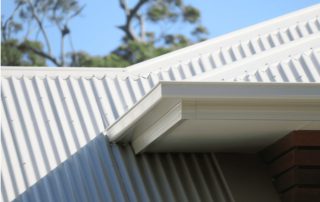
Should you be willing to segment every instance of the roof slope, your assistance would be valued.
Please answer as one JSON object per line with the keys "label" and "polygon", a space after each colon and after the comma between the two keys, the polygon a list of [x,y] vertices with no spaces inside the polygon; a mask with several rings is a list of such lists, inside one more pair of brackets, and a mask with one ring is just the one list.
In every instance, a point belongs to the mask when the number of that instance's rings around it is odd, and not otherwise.
{"label": "roof slope", "polygon": [[207,70],[218,68],[267,51],[295,41],[300,40],[306,37],[320,32],[320,4],[267,21],[218,37],[173,52],[132,66],[128,67],[128,71],[135,73],[141,73],[163,71],[174,71],[175,68],[183,72],[186,67],[190,66],[190,68],[199,69],[204,72],[209,71]]}
{"label": "roof slope", "polygon": [[[146,154],[135,156],[130,146],[122,146],[108,143],[104,136],[100,135],[89,143],[48,175],[40,180],[17,198],[16,201],[84,201],[118,202],[133,201],[211,201],[228,202],[232,201],[232,197],[228,192],[228,188],[224,185],[224,180],[216,164],[216,159],[214,155],[210,153],[202,154]],[[6,202],[8,198],[4,195]],[[5,195],[10,193],[3,192]]]}
{"label": "roof slope", "polygon": [[307,37],[304,40],[293,42],[284,46],[271,50],[233,64],[227,65],[224,68],[216,69],[209,71],[205,74],[200,75],[190,78],[191,81],[231,81],[254,82],[287,82],[291,83],[302,82],[307,83],[320,82],[320,33]]}
{"label": "roof slope", "polygon": [[[92,70],[85,70],[81,67],[76,71],[67,69],[63,71],[65,73],[58,73],[47,68],[40,70],[41,73],[36,73],[36,75],[64,75],[68,76],[69,74],[101,77],[110,74],[114,76],[122,72],[135,77],[146,77],[151,76],[163,80],[181,80],[195,76],[217,68],[223,67],[230,64],[238,62],[242,60],[296,41],[302,40],[307,37],[316,34],[320,32],[320,4],[281,16],[268,21],[264,22],[227,34],[166,54],[128,67],[126,69],[110,68],[107,70],[96,69]],[[15,73],[16,76],[27,75],[31,75],[19,67]],[[27,67],[27,71],[33,69]],[[126,75],[121,74],[123,78]],[[19,72],[21,70],[24,72]]]}
{"label": "roof slope", "polygon": [[[123,115],[131,108],[161,80],[185,80],[205,73],[214,69],[221,69],[267,52],[295,43],[303,43],[320,32],[320,6],[318,5],[264,23],[183,49],[124,69],[103,69],[67,68],[61,69],[39,68],[2,68],[1,103],[2,131],[2,178],[2,193],[7,192],[6,201],[14,199],[76,153]],[[74,159],[73,163],[84,166],[81,159]],[[93,175],[90,171],[87,175]]]}

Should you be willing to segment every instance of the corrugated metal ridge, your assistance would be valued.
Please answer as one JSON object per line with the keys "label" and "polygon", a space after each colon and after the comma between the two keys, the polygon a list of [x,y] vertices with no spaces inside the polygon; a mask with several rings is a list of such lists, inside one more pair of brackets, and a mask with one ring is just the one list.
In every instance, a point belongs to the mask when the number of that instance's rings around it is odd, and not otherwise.
{"label": "corrugated metal ridge", "polygon": [[[305,53],[307,56],[311,52],[313,53],[312,60],[307,64],[303,64],[306,73],[300,76],[307,78],[301,80],[312,82],[320,82],[319,76],[319,69],[320,67],[316,64],[319,64],[318,58],[320,45],[320,33],[307,37],[303,40],[294,42],[278,48],[260,54],[233,64],[227,65],[224,68],[211,70],[211,71],[206,73],[206,74],[193,77],[188,80],[195,81],[209,80],[212,81],[237,81],[236,77],[240,77],[244,74],[248,74],[257,71],[266,69],[270,64],[281,63],[281,61],[286,61],[299,56]],[[290,71],[290,67],[287,67],[285,72],[282,74],[286,74],[286,72]]]}
{"label": "corrugated metal ridge", "polygon": [[292,83],[296,82],[313,83],[320,83],[320,48],[304,52],[304,53],[288,57],[287,59],[269,64],[267,64],[255,70],[244,72],[233,78],[230,78],[227,80],[237,82],[287,82]]}
{"label": "corrugated metal ridge", "polygon": [[320,32],[320,20],[319,16],[320,10],[320,4],[265,22],[242,30],[236,31],[211,40],[205,41],[198,44],[169,53],[141,63],[124,68],[101,69],[97,68],[92,69],[88,68],[64,68],[60,73],[54,69],[32,68],[28,68],[24,70],[21,68],[16,69],[4,68],[4,77],[16,76],[14,77],[31,76],[29,77],[37,76],[41,77],[50,76],[55,77],[59,76],[65,78],[70,76],[90,78],[94,77],[101,79],[105,77],[126,79],[130,77],[134,79],[153,77],[169,74],[179,74],[178,77],[183,79],[204,73],[213,69],[219,68],[242,60],[254,56],[272,49],[304,38]]}
{"label": "corrugated metal ridge", "polygon": [[[103,79],[104,77],[115,78],[115,77],[124,78],[128,77],[129,73],[128,73],[126,68],[96,68],[92,67],[88,68],[63,67],[58,68],[42,67],[1,67],[2,72],[1,76],[5,78],[12,77],[37,77],[41,78],[48,77],[59,77],[64,78],[71,77],[78,78],[82,77],[88,79],[95,77],[99,79]],[[130,75],[133,76],[135,75]]]}
{"label": "corrugated metal ridge", "polygon": [[[135,155],[129,145],[123,145],[111,144],[101,135],[94,139],[58,167],[42,178],[25,192],[18,196],[15,201],[27,202],[36,201],[108,201],[112,202],[133,201],[177,201],[175,202],[183,201],[187,202],[200,201],[208,201],[231,202],[233,199],[215,158],[214,154],[210,153],[197,154],[193,153],[179,153],[149,154]],[[4,189],[4,201],[8,201]]]}

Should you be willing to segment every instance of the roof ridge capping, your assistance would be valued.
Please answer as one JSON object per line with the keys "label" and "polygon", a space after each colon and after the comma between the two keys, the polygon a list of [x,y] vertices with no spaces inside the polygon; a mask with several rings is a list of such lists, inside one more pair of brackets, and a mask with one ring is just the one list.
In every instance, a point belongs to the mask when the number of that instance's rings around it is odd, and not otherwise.
{"label": "roof ridge capping", "polygon": [[49,77],[55,77],[59,76],[64,77],[98,77],[102,77],[106,75],[111,76],[124,75],[128,75],[126,68],[98,68],[92,67],[88,68],[76,67],[62,67],[58,68],[42,67],[20,67],[14,66],[10,67],[6,66],[5,67],[1,67],[1,77],[31,77],[35,76],[44,77],[48,76]]}
{"label": "roof ridge capping", "polygon": [[154,71],[157,69],[161,69],[164,67],[168,67],[174,64],[187,59],[188,60],[193,57],[197,57],[207,53],[211,52],[215,49],[221,48],[227,45],[232,45],[236,42],[244,41],[276,30],[288,27],[294,23],[298,23],[319,16],[320,12],[320,3],[312,6],[296,11],[265,21],[259,23],[242,29],[236,30],[227,34],[222,35],[187,47],[174,51],[140,63],[132,65],[127,67],[128,71],[135,72],[148,72]]}
{"label": "roof ridge capping", "polygon": [[[52,68],[44,67],[1,67],[2,72],[1,75],[5,77],[13,76],[18,77],[27,76],[45,76],[54,77],[59,76],[70,77],[68,76],[77,77],[85,76],[86,77],[101,76],[101,74],[108,74],[108,76],[126,75],[137,76],[144,74],[169,68],[174,65],[182,61],[189,61],[193,58],[219,50],[228,46],[236,45],[235,43],[248,40],[253,39],[261,35],[262,36],[278,29],[287,28],[293,24],[306,21],[319,16],[320,10],[320,4],[316,4],[316,5],[303,9],[275,18],[226,34],[177,50],[125,68],[96,68],[92,67],[88,68],[76,67]],[[318,19],[318,24],[320,23],[320,19]],[[319,31],[317,27],[317,32]]]}

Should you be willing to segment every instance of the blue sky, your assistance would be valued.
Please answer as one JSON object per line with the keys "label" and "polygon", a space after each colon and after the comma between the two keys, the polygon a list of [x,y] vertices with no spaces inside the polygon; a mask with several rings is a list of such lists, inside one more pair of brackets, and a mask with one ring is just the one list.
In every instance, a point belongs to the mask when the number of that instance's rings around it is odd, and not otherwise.
{"label": "blue sky", "polygon": [[[319,3],[319,0],[205,0],[185,0],[186,4],[190,4],[198,8],[201,12],[202,18],[202,22],[209,30],[209,38],[213,38],[217,36],[267,20],[297,10]],[[86,6],[81,16],[73,20],[70,24],[74,45],[76,50],[83,50],[93,55],[105,55],[117,47],[120,43],[122,32],[115,27],[122,24],[124,20],[124,16],[118,5],[118,0],[80,0]],[[49,33],[50,37],[53,42],[53,49],[57,51],[59,47],[59,34],[49,27]],[[2,0],[2,15],[6,15],[13,9],[13,0]],[[187,31],[184,27],[179,26],[175,28],[183,33]],[[66,44],[67,49],[70,47]]]}

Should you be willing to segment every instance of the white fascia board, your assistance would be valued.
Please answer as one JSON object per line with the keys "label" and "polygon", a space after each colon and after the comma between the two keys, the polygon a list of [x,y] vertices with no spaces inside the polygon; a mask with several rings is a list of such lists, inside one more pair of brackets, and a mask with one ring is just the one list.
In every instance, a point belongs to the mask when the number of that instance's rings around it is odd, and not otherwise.
{"label": "white fascia board", "polygon": [[163,116],[157,121],[144,131],[139,134],[136,138],[133,138],[132,143],[135,153],[139,153],[143,151],[148,146],[153,143],[159,138],[167,134],[173,129],[179,125],[183,122],[182,115],[182,104],[181,102],[171,109]]}
{"label": "white fascia board", "polygon": [[172,82],[161,82],[162,90],[162,98],[171,98],[188,99],[197,100],[206,99],[213,100],[211,99],[222,100],[229,100],[233,101],[240,100],[289,100],[293,101],[304,100],[310,100],[318,101],[320,98],[320,83],[252,83],[222,82]]}
{"label": "white fascia board", "polygon": [[140,119],[150,110],[151,110],[154,105],[160,101],[162,96],[160,83],[158,83],[155,87],[138,102],[129,110],[124,114],[115,122],[111,125],[105,130],[105,134],[108,136],[111,141],[116,141],[123,138],[122,134],[124,133],[131,127]]}
{"label": "white fascia board", "polygon": [[212,70],[204,74],[190,78],[189,81],[223,81],[234,78],[241,75],[245,74],[245,72],[253,72],[258,70],[264,67],[269,64],[282,61],[291,57],[295,55],[302,54],[307,51],[320,48],[320,34],[316,34],[311,36],[286,44],[282,46],[242,60],[236,63],[228,65],[224,67]]}
{"label": "white fascia board", "polygon": [[190,101],[182,103],[182,119],[189,120],[226,120],[224,121],[233,120],[257,120],[267,120],[272,121],[277,120],[310,122],[311,121],[320,121],[320,102],[317,103],[313,101],[309,102],[290,102],[282,100],[277,102],[261,100],[260,102],[247,100],[248,101],[241,101],[225,102],[204,102]]}
{"label": "white fascia board", "polygon": [[[182,101],[198,101],[225,102],[229,106],[236,105],[240,101],[251,101],[247,103],[265,103],[271,101],[276,102],[305,103],[320,103],[320,83],[238,83],[216,82],[166,82],[162,81],[158,85],[133,107],[112,125],[106,129],[105,133],[111,141],[117,142],[121,141],[128,135],[133,138],[130,140],[137,149],[136,152],[140,152],[149,144],[156,140],[157,138],[166,133],[173,127],[189,116],[183,117],[181,106]],[[168,106],[169,107],[162,106],[164,115],[160,117],[158,121],[150,123],[150,126],[144,126],[145,131],[139,130],[139,134],[129,134],[125,132],[129,132],[134,133],[134,128],[140,128],[138,124],[146,124],[142,122],[138,122],[148,113],[153,111],[151,110],[164,99],[171,99],[176,100],[178,104],[174,107]]]}

